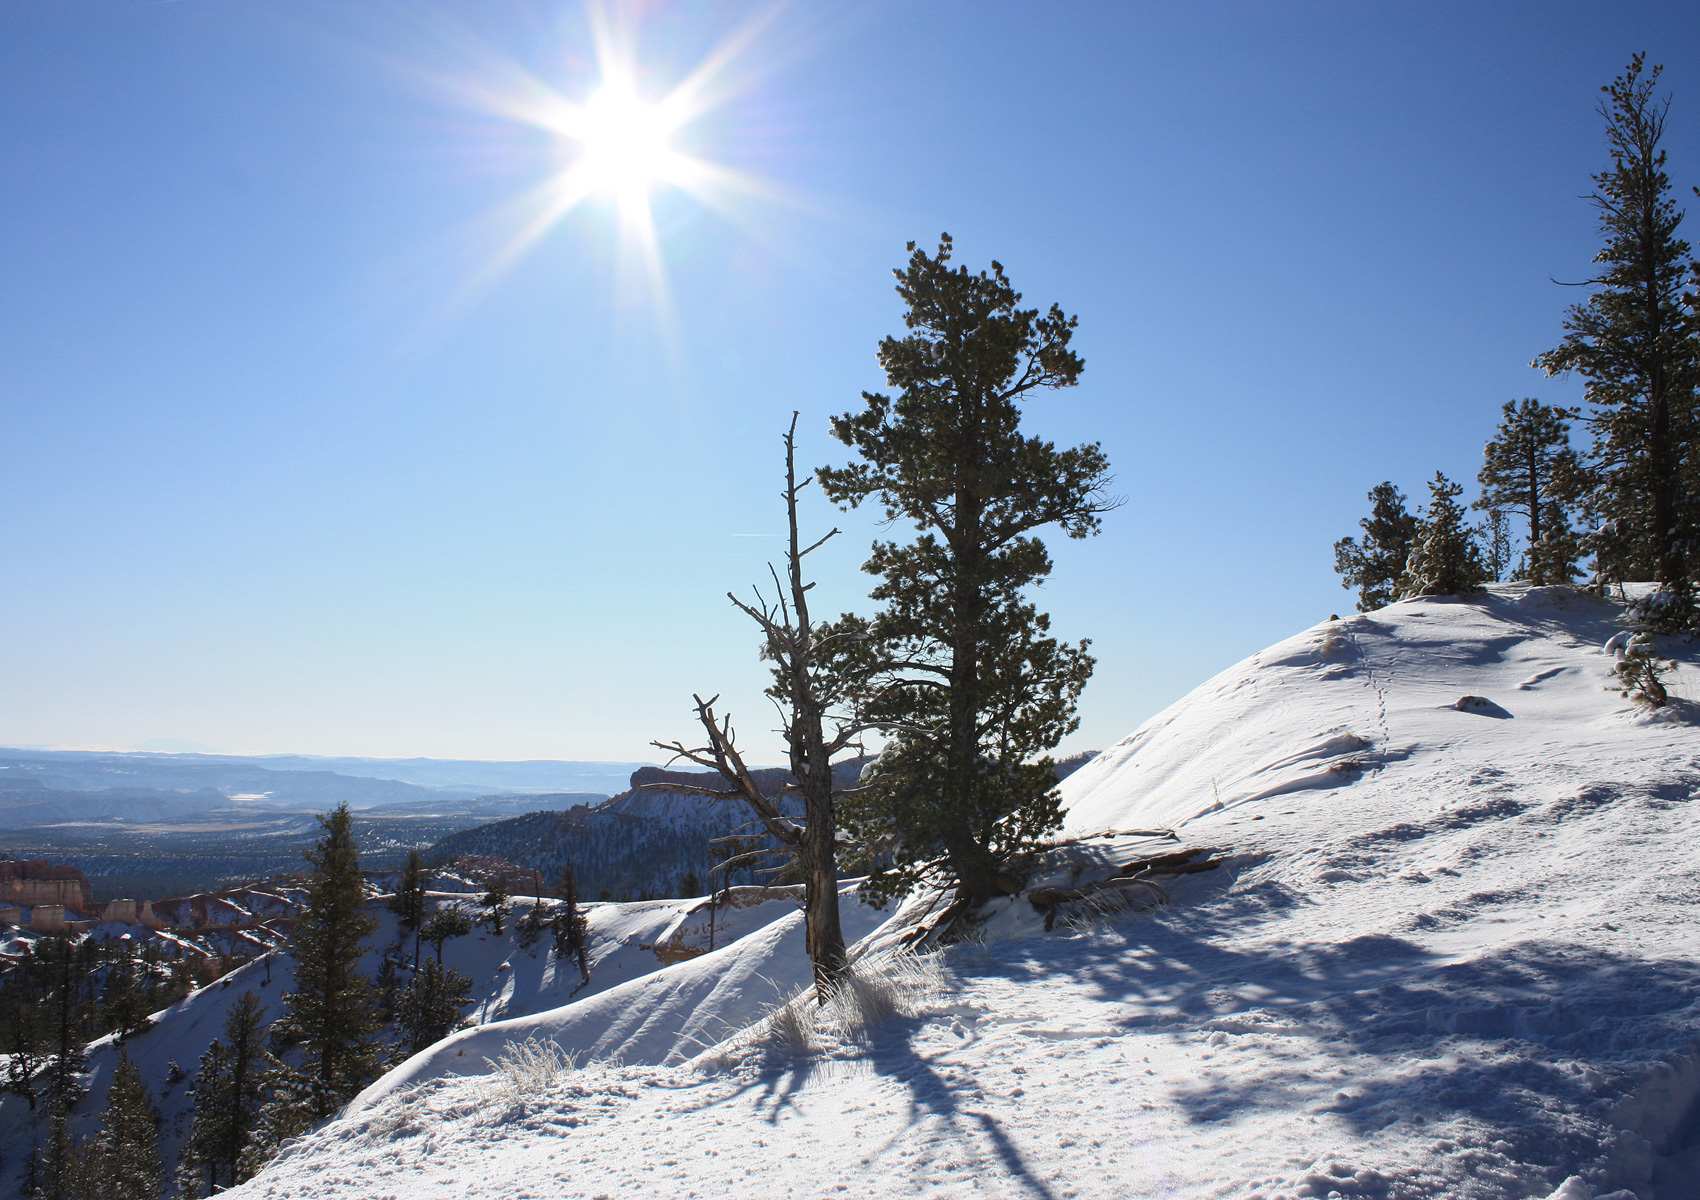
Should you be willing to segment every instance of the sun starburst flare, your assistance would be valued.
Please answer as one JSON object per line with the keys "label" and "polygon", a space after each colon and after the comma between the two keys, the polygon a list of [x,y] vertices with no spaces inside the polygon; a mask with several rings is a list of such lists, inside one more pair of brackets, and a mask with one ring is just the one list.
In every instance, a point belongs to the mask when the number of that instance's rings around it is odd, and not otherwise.
{"label": "sun starburst flare", "polygon": [[488,78],[459,87],[463,96],[492,115],[545,131],[558,141],[559,165],[548,177],[505,204],[492,216],[500,231],[500,243],[484,262],[477,284],[485,287],[525,257],[550,231],[588,202],[607,202],[617,215],[621,256],[637,262],[651,300],[664,315],[669,306],[664,257],[653,208],[659,193],[681,190],[719,215],[735,217],[739,203],[754,198],[784,200],[778,190],[752,175],[687,151],[689,130],[749,84],[733,67],[777,10],[755,17],[717,45],[668,91],[649,95],[642,86],[632,29],[617,27],[602,8],[588,8],[597,77],[581,88],[557,87],[509,64],[499,85]]}

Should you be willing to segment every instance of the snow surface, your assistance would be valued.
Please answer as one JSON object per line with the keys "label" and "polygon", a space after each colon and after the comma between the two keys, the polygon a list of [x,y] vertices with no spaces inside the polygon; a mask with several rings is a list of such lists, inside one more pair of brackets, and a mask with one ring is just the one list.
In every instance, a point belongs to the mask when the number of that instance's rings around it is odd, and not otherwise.
{"label": "snow surface", "polygon": [[[798,940],[783,924],[562,1008],[480,1030],[418,1055],[232,1195],[259,1197],[779,1196],[832,1194],[1101,1196],[1692,1200],[1700,1196],[1700,828],[1695,646],[1665,641],[1675,704],[1651,714],[1609,688],[1617,608],[1567,589],[1505,586],[1473,600],[1424,599],[1317,626],[1222,672],[1064,782],[1068,824],[1056,871],[1086,881],[1137,854],[1183,847],[1227,852],[1221,869],[1165,882],[1172,903],[1156,911],[1067,915],[1050,933],[1023,897],[990,914],[985,941],[940,954],[945,983],[927,1003],[862,1032],[782,1054],[748,1036],[681,1062],[692,1037],[749,1021],[759,974],[801,971]],[[526,1095],[480,1061],[540,1035],[581,1053],[581,1067]]]}

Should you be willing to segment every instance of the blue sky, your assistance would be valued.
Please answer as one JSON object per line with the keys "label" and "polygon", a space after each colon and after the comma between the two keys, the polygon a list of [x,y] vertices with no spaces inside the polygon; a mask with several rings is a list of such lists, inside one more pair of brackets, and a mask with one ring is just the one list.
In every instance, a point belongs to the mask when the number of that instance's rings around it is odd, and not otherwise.
{"label": "blue sky", "polygon": [[[1331,542],[1354,529],[1370,485],[1390,476],[1415,497],[1437,466],[1470,483],[1501,403],[1526,394],[1568,403],[1580,392],[1527,366],[1558,337],[1562,312],[1595,247],[1587,177],[1604,163],[1595,92],[1638,48],[1670,66],[1672,172],[1685,197],[1700,173],[1700,18],[1689,5],[805,5],[777,10],[724,69],[722,101],[678,134],[690,151],[762,183],[724,211],[680,190],[653,196],[666,304],[644,277],[612,204],[593,197],[499,271],[516,199],[560,167],[564,143],[487,106],[523,73],[576,101],[598,84],[586,13],[578,5],[181,3],[9,4],[0,11],[0,420],[0,497],[10,569],[0,595],[0,744],[484,757],[645,758],[648,739],[688,734],[692,690],[723,693],[759,757],[774,757],[751,628],[725,602],[778,549],[778,434],[795,406],[807,462],[839,458],[825,421],[881,382],[872,352],[901,319],[890,276],[907,242],[950,230],[966,263],[999,258],[1029,299],[1079,313],[1082,386],[1032,406],[1031,426],[1062,441],[1103,440],[1126,502],[1095,541],[1061,544],[1042,598],[1064,637],[1093,637],[1099,664],[1072,747],[1103,746],[1228,663],[1352,604],[1331,573]],[[688,3],[611,10],[634,35],[640,87],[661,93],[752,20],[753,7]],[[863,607],[869,519],[816,507],[806,517],[847,530],[820,558],[824,607]]]}

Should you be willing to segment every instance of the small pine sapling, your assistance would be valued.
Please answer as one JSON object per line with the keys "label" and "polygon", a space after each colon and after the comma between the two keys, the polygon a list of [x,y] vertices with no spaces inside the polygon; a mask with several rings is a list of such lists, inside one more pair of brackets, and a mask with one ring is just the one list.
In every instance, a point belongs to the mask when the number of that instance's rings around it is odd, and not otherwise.
{"label": "small pine sapling", "polygon": [[1661,672],[1672,668],[1674,664],[1660,662],[1656,656],[1653,636],[1641,631],[1632,637],[1615,667],[1620,689],[1629,698],[1650,708],[1659,708],[1668,704],[1668,691],[1661,677]]}

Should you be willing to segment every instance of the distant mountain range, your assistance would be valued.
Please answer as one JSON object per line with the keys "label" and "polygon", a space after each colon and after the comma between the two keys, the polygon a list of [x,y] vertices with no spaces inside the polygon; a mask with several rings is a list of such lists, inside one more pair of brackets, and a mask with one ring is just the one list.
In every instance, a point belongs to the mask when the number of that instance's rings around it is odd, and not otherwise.
{"label": "distant mountain range", "polygon": [[240,756],[0,749],[0,830],[71,821],[144,821],[208,819],[238,809],[244,812],[324,811],[344,801],[357,810],[391,814],[456,812],[495,817],[557,804],[563,795],[576,802],[598,799],[623,789],[631,771],[641,764],[561,761],[479,762],[467,760],[332,758],[281,755],[249,758]]}

